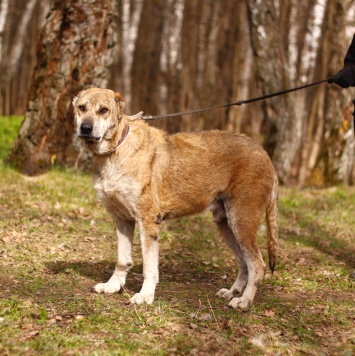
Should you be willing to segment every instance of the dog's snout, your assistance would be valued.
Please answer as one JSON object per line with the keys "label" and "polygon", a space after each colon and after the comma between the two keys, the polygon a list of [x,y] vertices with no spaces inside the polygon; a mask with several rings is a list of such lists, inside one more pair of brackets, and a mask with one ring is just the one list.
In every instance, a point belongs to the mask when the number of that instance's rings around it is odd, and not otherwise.
{"label": "dog's snout", "polygon": [[87,121],[85,121],[81,124],[80,129],[81,134],[86,135],[87,135],[91,134],[93,130],[93,126],[91,122]]}

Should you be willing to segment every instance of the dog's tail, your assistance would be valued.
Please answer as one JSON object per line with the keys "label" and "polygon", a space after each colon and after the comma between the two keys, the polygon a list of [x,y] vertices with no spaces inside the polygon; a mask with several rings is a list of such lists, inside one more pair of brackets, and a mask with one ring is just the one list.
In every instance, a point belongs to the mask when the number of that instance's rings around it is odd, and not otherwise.
{"label": "dog's tail", "polygon": [[266,211],[266,222],[268,231],[267,236],[267,246],[269,261],[269,265],[270,269],[273,273],[275,267],[277,255],[278,245],[278,199],[279,191],[277,178],[275,178],[275,181],[271,196],[271,200],[269,205]]}

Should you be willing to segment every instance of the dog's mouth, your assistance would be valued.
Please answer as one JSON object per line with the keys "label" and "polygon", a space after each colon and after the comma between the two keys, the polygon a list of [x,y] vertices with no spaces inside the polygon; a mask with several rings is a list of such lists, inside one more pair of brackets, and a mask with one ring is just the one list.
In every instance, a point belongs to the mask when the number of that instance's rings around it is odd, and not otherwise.
{"label": "dog's mouth", "polygon": [[97,142],[101,140],[101,136],[94,136],[90,135],[80,134],[78,137],[83,140],[87,142],[93,142],[91,143]]}

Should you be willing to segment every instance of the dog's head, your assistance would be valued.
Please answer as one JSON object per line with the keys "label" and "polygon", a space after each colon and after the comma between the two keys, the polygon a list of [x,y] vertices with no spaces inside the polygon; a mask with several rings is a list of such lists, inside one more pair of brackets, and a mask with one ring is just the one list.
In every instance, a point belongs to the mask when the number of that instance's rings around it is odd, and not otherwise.
{"label": "dog's head", "polygon": [[124,99],[120,94],[108,89],[91,88],[82,91],[73,99],[74,115],[75,113],[76,130],[78,137],[87,142],[99,142],[103,140],[110,140],[117,130],[117,128],[123,117],[125,104]]}

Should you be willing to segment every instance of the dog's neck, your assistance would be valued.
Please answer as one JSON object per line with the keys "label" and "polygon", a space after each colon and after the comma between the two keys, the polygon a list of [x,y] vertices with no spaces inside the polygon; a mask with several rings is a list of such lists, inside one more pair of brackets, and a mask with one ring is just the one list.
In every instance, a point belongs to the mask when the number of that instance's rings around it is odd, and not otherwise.
{"label": "dog's neck", "polygon": [[101,152],[95,147],[91,147],[91,151],[97,156],[105,156],[113,153],[124,143],[128,136],[130,132],[130,127],[127,125],[126,125],[123,130],[121,134],[121,136],[118,142],[114,148],[106,151]]}

